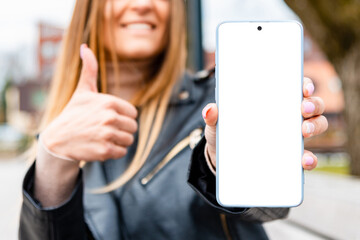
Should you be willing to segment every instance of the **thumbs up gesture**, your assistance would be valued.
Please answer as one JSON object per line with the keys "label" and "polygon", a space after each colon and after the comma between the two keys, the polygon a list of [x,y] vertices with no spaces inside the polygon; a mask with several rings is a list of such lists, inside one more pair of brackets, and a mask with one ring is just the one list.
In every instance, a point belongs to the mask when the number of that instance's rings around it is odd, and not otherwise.
{"label": "thumbs up gesture", "polygon": [[80,161],[94,161],[98,160],[103,161],[107,159],[123,157],[127,152],[127,147],[131,145],[134,140],[133,133],[137,131],[137,121],[136,123],[137,112],[136,108],[128,102],[117,97],[107,94],[99,93],[97,87],[97,82],[98,64],[96,58],[90,49],[84,43],[81,47],[80,53],[83,63],[81,74],[77,87],[72,97],[59,116],[52,121],[49,125],[41,134],[41,138],[43,143],[50,151],[64,157]]}

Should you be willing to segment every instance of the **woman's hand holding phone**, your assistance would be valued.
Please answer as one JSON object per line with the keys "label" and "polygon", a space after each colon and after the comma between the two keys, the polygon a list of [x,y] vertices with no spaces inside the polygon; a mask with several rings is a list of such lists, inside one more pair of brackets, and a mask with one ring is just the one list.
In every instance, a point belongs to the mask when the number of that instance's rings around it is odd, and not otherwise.
{"label": "woman's hand holding phone", "polygon": [[[303,99],[301,109],[302,115],[304,119],[302,126],[302,133],[305,138],[308,138],[322,133],[327,130],[328,124],[327,119],[322,115],[325,108],[323,100],[319,97],[312,97],[314,90],[314,86],[311,79],[307,78],[304,78],[303,93]],[[216,167],[216,125],[218,117],[218,111],[216,103],[210,103],[206,106],[205,106],[202,112],[203,118],[206,124],[205,133],[205,137],[207,141],[207,146],[208,154],[210,158],[212,165]],[[311,170],[315,168],[317,164],[317,158],[311,151],[304,150],[304,154],[302,160],[302,164],[303,168],[307,170]],[[279,114],[280,112],[277,108],[274,112],[275,117],[282,118]],[[234,111],[241,111],[241,109],[234,109]],[[279,154],[281,154],[281,149],[279,149]]]}

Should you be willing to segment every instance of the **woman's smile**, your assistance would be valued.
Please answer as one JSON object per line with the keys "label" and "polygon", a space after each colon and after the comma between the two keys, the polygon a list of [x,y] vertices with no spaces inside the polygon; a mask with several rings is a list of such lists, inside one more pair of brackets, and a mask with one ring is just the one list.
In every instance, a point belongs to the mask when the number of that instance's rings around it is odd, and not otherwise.
{"label": "woman's smile", "polygon": [[140,21],[138,22],[132,22],[120,24],[120,29],[123,33],[124,34],[128,34],[131,36],[135,36],[142,37],[151,36],[154,32],[156,29],[156,25],[149,22]]}
{"label": "woman's smile", "polygon": [[[170,6],[169,1],[130,1],[126,2],[116,1],[118,2],[107,1],[105,6],[104,19],[104,23],[105,47],[108,49],[115,49],[118,56],[122,59],[136,60],[155,57],[161,53],[164,50],[167,43],[167,30],[169,22]],[[114,42],[112,43],[112,38]]]}
{"label": "woman's smile", "polygon": [[130,30],[151,30],[155,29],[155,25],[148,22],[134,22],[130,23],[120,24],[121,27]]}

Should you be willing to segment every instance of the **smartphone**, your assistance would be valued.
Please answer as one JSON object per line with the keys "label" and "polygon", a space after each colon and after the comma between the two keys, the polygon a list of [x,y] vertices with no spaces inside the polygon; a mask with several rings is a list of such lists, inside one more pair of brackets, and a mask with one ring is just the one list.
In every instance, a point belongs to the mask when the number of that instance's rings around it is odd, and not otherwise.
{"label": "smartphone", "polygon": [[217,126],[216,153],[217,157],[216,184],[216,194],[218,203],[223,206],[230,207],[291,207],[300,205],[303,199],[303,170],[301,162],[303,151],[303,139],[301,127],[303,119],[301,113],[303,70],[303,29],[300,23],[293,21],[252,21],[250,22],[225,22],[218,25],[217,30],[216,57],[216,100],[219,112]]}

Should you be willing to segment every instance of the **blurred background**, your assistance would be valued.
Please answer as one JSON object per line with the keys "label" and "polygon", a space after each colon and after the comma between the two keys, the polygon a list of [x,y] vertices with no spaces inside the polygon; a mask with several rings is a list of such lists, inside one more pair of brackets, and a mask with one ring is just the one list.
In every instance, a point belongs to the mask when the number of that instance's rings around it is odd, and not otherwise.
{"label": "blurred background", "polygon": [[[360,239],[360,66],[360,2],[355,0],[320,1],[270,0],[187,0],[189,47],[188,68],[195,73],[215,66],[215,30],[218,23],[228,20],[298,20],[304,24],[304,76],[310,77],[314,82],[316,91],[313,95],[322,97],[326,106],[325,115],[329,122],[329,129],[323,135],[305,141],[305,147],[315,152],[319,161],[318,166],[315,171],[305,173],[305,198],[302,206],[292,209],[288,219],[266,223],[265,227],[271,239]],[[75,0],[11,0],[3,3],[0,12],[1,37],[0,42],[0,186],[2,194],[0,209],[0,239],[17,239],[18,220],[21,203],[21,182],[28,165],[23,153],[30,147],[36,133],[36,129],[45,106],[47,93],[64,32],[70,20]]]}

